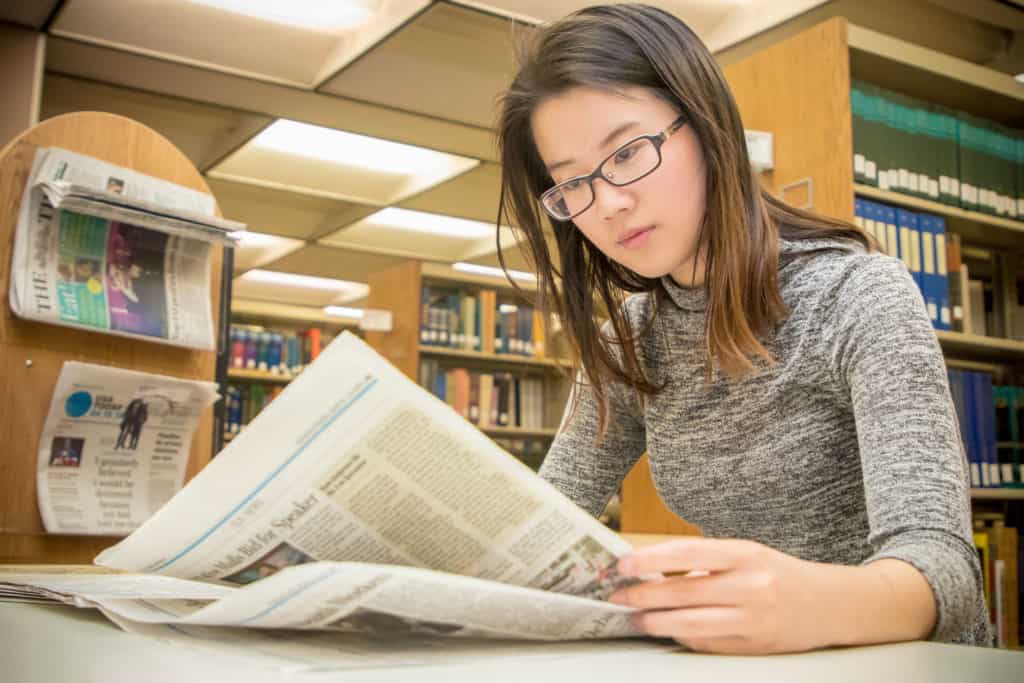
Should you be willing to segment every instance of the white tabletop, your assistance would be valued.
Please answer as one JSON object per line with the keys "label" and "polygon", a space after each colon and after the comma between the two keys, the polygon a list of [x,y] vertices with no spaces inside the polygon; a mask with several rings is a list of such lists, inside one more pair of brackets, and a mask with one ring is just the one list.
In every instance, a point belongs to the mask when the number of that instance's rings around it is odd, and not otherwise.
{"label": "white tabletop", "polygon": [[544,656],[494,657],[459,663],[422,664],[371,670],[306,672],[292,677],[262,660],[220,656],[214,652],[123,632],[96,611],[62,606],[0,603],[0,680],[12,683],[130,683],[262,681],[306,680],[373,681],[505,682],[572,681],[630,683],[642,681],[699,681],[761,683],[820,680],[835,683],[851,681],[949,682],[981,681],[985,683],[1024,682],[1024,653],[931,643],[909,643],[769,657],[731,657],[694,654],[653,647],[640,649],[609,643],[584,654],[570,645],[544,646]]}

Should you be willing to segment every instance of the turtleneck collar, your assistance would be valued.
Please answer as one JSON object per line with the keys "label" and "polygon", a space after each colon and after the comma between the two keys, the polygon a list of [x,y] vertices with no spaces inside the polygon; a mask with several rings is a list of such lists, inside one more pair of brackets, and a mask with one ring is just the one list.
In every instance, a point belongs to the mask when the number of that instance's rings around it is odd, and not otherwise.
{"label": "turtleneck collar", "polygon": [[661,278],[661,282],[669,297],[680,309],[697,312],[705,310],[707,301],[706,293],[704,285],[686,286],[679,285],[670,275],[666,275]]}

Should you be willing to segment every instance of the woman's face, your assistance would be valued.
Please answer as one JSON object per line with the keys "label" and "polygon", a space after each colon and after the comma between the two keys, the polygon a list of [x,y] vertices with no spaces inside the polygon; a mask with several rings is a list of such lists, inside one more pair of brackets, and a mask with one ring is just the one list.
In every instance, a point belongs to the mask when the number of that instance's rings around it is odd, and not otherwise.
{"label": "woman's face", "polygon": [[[689,124],[673,133],[661,147],[662,162],[654,172],[629,185],[616,187],[601,178],[593,180],[594,203],[572,222],[607,257],[645,277],[654,278],[670,274],[682,285],[699,284],[703,275],[703,262],[697,255],[698,234],[705,212],[705,172],[701,147]],[[643,88],[629,87],[616,92],[580,86],[543,101],[531,116],[531,127],[541,158],[556,183],[591,173],[609,154],[636,136],[660,133],[680,116],[672,105]],[[697,281],[693,280],[695,260]]]}

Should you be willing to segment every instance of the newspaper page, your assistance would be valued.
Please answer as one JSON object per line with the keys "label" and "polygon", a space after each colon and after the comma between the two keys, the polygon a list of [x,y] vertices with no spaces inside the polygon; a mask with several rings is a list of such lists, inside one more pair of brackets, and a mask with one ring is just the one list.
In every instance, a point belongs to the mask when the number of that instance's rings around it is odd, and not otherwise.
{"label": "newspaper page", "polygon": [[[61,149],[38,149],[19,209],[11,269],[10,304],[16,316],[205,350],[215,349],[210,283],[211,267],[210,231],[175,229],[154,213],[143,220],[145,210],[133,213],[110,202],[84,201],[83,196],[97,197],[123,194],[139,205],[159,202],[170,210],[188,211],[190,215],[214,214],[215,202],[209,195]],[[76,210],[56,208],[50,198],[68,198]],[[139,218],[143,225],[116,219],[131,216]],[[74,188],[78,195],[63,192]]]}
{"label": "newspaper page", "polygon": [[124,535],[136,528],[182,488],[192,440],[201,413],[217,399],[217,387],[214,383],[181,379],[78,362],[68,360],[62,367],[39,442],[37,465],[37,492],[41,516],[47,532],[65,534]]}
{"label": "newspaper page", "polygon": [[601,600],[625,582],[614,567],[630,545],[571,502],[438,399],[411,381],[350,332],[338,337],[303,374],[298,377],[187,486],[134,533],[96,558],[97,564],[130,571],[151,572],[204,581],[220,580],[242,585],[264,579],[285,567],[319,561],[340,561],[418,567]]}
{"label": "newspaper page", "polygon": [[640,635],[629,619],[633,609],[597,600],[410,567],[354,563],[317,562],[288,568],[240,588],[154,575],[63,576],[0,574],[0,582],[26,584],[42,594],[64,596],[62,601],[81,606],[98,606],[109,616],[137,623],[157,623],[374,633],[385,637],[418,635],[547,640],[586,640]]}

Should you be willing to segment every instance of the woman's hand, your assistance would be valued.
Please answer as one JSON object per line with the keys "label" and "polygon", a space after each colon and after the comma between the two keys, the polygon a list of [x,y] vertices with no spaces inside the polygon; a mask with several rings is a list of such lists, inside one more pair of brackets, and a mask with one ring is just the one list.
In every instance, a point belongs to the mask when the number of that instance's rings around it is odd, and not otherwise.
{"label": "woman's hand", "polygon": [[[761,654],[803,651],[834,645],[912,639],[926,636],[934,619],[931,593],[923,576],[909,565],[897,560],[881,560],[870,565],[853,567],[804,561],[752,541],[692,537],[639,549],[618,562],[619,573],[636,576],[659,573],[667,575],[664,579],[645,582],[619,591],[610,597],[611,602],[643,609],[635,617],[638,628],[649,635],[671,638],[694,650],[719,653]],[[874,623],[886,619],[888,611],[907,608],[906,598],[896,597],[903,587],[910,587],[916,619],[898,624]]]}

